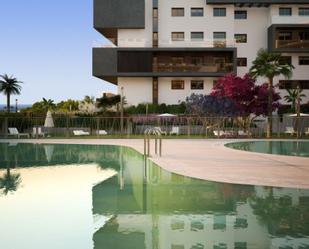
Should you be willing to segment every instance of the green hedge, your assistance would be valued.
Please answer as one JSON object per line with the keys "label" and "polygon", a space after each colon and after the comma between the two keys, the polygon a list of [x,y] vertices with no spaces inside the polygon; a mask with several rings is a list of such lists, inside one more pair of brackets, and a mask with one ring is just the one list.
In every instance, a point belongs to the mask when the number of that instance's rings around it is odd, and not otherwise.
{"label": "green hedge", "polygon": [[178,114],[184,114],[186,109],[185,103],[184,102],[178,105],[173,105],[159,104],[161,105],[153,104],[140,104],[136,106],[132,106],[127,108],[125,108],[125,113],[128,114],[146,114],[146,109],[148,105],[148,114],[161,114],[165,113]]}

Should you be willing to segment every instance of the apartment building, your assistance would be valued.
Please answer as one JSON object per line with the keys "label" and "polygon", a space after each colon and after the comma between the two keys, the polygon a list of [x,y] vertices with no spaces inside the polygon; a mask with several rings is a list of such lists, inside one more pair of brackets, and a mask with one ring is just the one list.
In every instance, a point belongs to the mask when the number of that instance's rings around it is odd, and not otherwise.
{"label": "apartment building", "polygon": [[[118,91],[123,93],[129,105],[136,105],[140,103],[157,103],[176,104],[184,100],[193,93],[208,94],[218,78],[228,73],[234,73],[241,76],[247,73],[260,48],[264,48],[270,51],[282,53],[284,61],[291,62],[295,68],[292,78],[287,80],[283,78],[276,78],[274,83],[280,83],[280,91],[282,96],[286,95],[286,90],[299,84],[307,96],[302,102],[307,102],[309,95],[309,0],[162,0],[94,0],[94,28],[111,41],[111,45],[93,49],[93,72],[94,76],[118,85]],[[259,83],[264,83],[266,79],[259,79]]]}

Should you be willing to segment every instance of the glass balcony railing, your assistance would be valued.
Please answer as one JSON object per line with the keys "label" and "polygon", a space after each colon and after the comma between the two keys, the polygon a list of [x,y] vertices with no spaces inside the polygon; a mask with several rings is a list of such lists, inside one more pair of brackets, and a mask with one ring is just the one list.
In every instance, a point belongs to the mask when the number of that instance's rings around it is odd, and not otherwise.
{"label": "glass balcony railing", "polygon": [[214,73],[212,72],[225,73],[232,72],[233,70],[233,63],[210,63],[194,64],[184,63],[180,64],[164,63],[153,63],[153,72],[164,72],[166,73],[171,72],[175,72],[179,73],[183,72],[187,72]]}
{"label": "glass balcony railing", "polygon": [[305,48],[309,48],[309,40],[276,40],[275,48],[281,49],[288,48],[300,48],[298,49]]}

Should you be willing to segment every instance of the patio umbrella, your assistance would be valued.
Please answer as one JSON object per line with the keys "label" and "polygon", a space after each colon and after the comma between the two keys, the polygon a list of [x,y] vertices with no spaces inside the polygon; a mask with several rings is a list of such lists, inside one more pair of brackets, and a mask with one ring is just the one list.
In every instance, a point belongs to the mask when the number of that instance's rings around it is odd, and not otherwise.
{"label": "patio umbrella", "polygon": [[49,111],[48,110],[46,117],[44,125],[44,127],[54,127],[54,124],[51,112]]}

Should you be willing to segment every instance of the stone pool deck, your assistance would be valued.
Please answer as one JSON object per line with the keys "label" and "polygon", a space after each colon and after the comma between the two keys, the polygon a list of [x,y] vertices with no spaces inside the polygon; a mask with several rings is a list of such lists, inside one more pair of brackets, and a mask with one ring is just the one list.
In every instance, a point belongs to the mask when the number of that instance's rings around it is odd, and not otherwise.
{"label": "stone pool deck", "polygon": [[[238,141],[237,139],[219,139],[167,139],[163,141],[162,157],[154,156],[154,143],[152,140],[151,153],[152,157],[150,159],[166,170],[179,174],[201,179],[221,182],[269,186],[300,188],[305,188],[309,189],[309,158],[288,156],[274,155],[240,151],[228,148],[224,146],[225,143]],[[6,140],[2,139],[0,142],[21,143],[43,143],[90,144],[120,145],[132,147],[143,154],[143,139],[37,139],[14,139]],[[242,139],[241,141],[247,141]]]}

